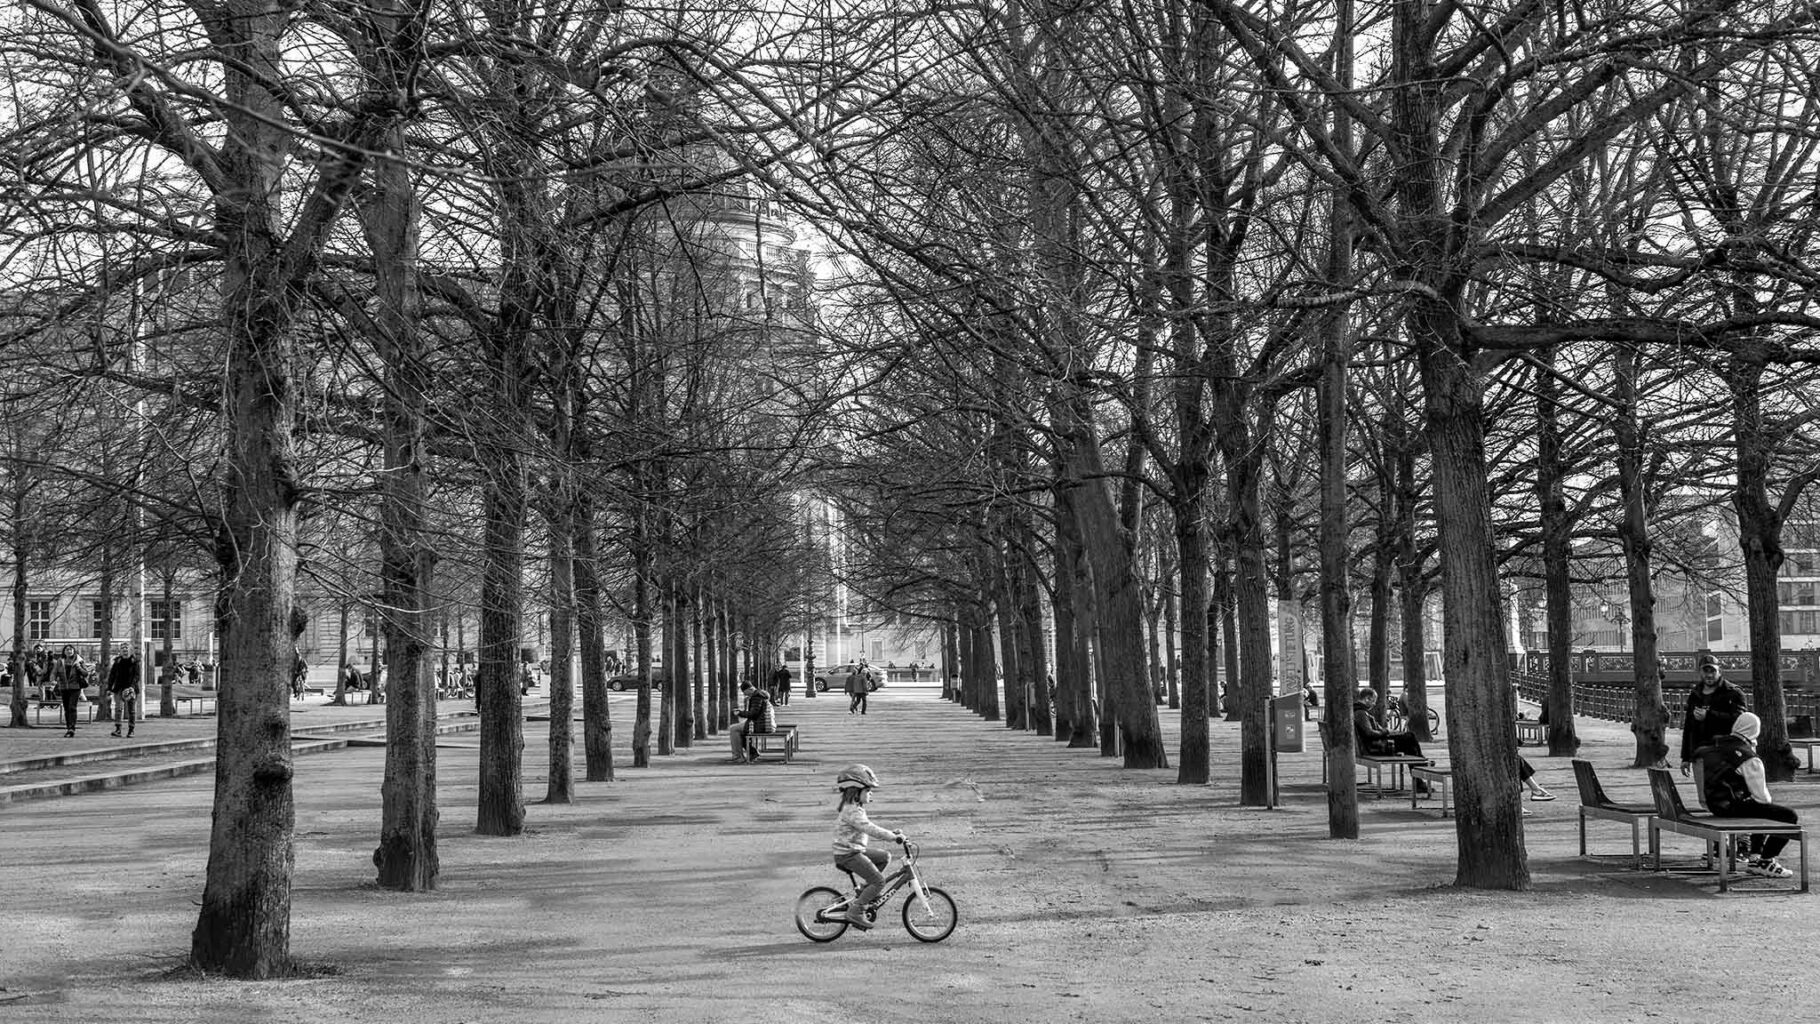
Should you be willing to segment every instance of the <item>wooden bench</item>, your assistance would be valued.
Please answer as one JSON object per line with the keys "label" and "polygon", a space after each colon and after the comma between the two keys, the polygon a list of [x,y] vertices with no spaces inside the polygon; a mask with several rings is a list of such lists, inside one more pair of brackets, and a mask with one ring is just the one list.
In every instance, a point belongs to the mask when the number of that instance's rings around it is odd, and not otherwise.
{"label": "wooden bench", "polygon": [[1619,804],[1609,798],[1603,789],[1591,762],[1575,758],[1572,763],[1580,796],[1579,821],[1579,856],[1587,857],[1586,823],[1588,819],[1606,820],[1631,825],[1633,846],[1633,869],[1642,870],[1641,834],[1654,812],[1654,806]]}
{"label": "wooden bench", "polygon": [[781,749],[785,763],[790,763],[798,745],[798,727],[794,724],[777,723],[771,732],[753,732],[748,734],[746,740],[749,746],[760,755]]}
{"label": "wooden bench", "polygon": [[1815,772],[1814,753],[1815,746],[1820,746],[1820,737],[1801,737],[1789,739],[1791,749],[1804,748],[1806,752],[1806,771],[1811,774]]}
{"label": "wooden bench", "polygon": [[[1355,753],[1355,763],[1367,769],[1367,779],[1375,796],[1381,798],[1386,792],[1400,792],[1404,784],[1403,773],[1406,768],[1430,765],[1430,758],[1412,755],[1375,755]],[[1384,786],[1383,771],[1387,767],[1391,772],[1391,784],[1388,789]]]}
{"label": "wooden bench", "polygon": [[[47,710],[51,712],[55,722],[62,724],[63,704],[61,699],[31,698],[34,716],[34,724],[42,726],[42,716]],[[86,710],[85,721],[94,721],[96,712],[97,702],[85,695],[78,705]]]}
{"label": "wooden bench", "polygon": [[1717,863],[1720,893],[1727,891],[1731,869],[1736,859],[1736,840],[1754,834],[1772,834],[1789,836],[1800,848],[1799,891],[1809,892],[1804,826],[1765,819],[1721,817],[1694,814],[1684,806],[1669,769],[1652,768],[1648,771],[1656,812],[1648,823],[1652,862],[1655,870],[1661,870],[1661,835],[1666,831],[1697,838],[1718,850]]}
{"label": "wooden bench", "polygon": [[211,696],[173,696],[172,701],[173,705],[184,706],[184,715],[196,715],[208,713],[208,704],[215,703],[218,709],[218,699]]}
{"label": "wooden bench", "polygon": [[[1448,817],[1453,811],[1451,800],[1451,767],[1412,764],[1408,770],[1412,780],[1420,780],[1427,783],[1431,794],[1438,795],[1439,807],[1442,817]],[[1419,796],[1412,784],[1411,791],[1411,808],[1416,810]]]}
{"label": "wooden bench", "polygon": [[1546,745],[1545,730],[1541,722],[1529,719],[1517,719],[1516,724],[1517,742],[1519,746],[1530,745]]}

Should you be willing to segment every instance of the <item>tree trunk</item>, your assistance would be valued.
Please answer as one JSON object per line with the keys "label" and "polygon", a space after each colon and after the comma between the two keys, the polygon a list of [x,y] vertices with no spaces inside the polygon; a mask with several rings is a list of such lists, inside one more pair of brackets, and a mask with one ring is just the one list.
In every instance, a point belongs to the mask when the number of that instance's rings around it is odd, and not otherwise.
{"label": "tree trunk", "polygon": [[696,598],[690,601],[690,613],[688,617],[688,660],[692,666],[691,679],[691,720],[693,724],[692,739],[706,740],[711,732],[718,732],[718,727],[710,713],[706,690],[708,685],[708,671],[703,659],[703,620],[705,612],[704,600],[698,592]]}
{"label": "tree trunk", "polygon": [[598,543],[592,498],[585,487],[576,495],[574,568],[583,698],[583,740],[586,782],[613,781],[612,730],[604,661],[604,626],[599,576]]}
{"label": "tree trunk", "polygon": [[[1643,447],[1637,416],[1637,381],[1641,371],[1641,350],[1632,344],[1614,347],[1615,395],[1614,433],[1618,451],[1618,475],[1623,511],[1617,530],[1623,551],[1632,628],[1635,699],[1631,728],[1636,740],[1634,767],[1649,767],[1665,763],[1670,749],[1667,739],[1668,719],[1658,664],[1649,529]],[[1565,663],[1570,652],[1563,636],[1563,668],[1552,676],[1549,737],[1551,754],[1573,755],[1580,743],[1574,733],[1571,706],[1571,677]],[[1564,573],[1567,541],[1562,539]]]}
{"label": "tree trunk", "polygon": [[[1331,838],[1357,839],[1359,826],[1352,720],[1356,670],[1352,644],[1351,593],[1349,577],[1350,529],[1347,513],[1347,386],[1352,345],[1352,325],[1345,307],[1333,307],[1322,319],[1322,379],[1317,399],[1320,466],[1319,594],[1321,610],[1325,721],[1329,738],[1323,754],[1326,759],[1328,832]],[[1346,287],[1352,279],[1353,234],[1348,200],[1337,194],[1329,201],[1328,282],[1331,287]],[[1340,0],[1336,10],[1335,63],[1341,83],[1349,87],[1352,79],[1352,0]],[[1336,144],[1351,151],[1351,120],[1344,107],[1336,107],[1333,133]]]}
{"label": "tree trunk", "polygon": [[502,446],[494,450],[483,490],[483,558],[478,646],[477,706],[480,718],[480,753],[477,831],[485,835],[517,836],[523,829],[524,811],[522,792],[523,714],[519,681],[519,650],[522,633],[521,593],[523,572],[523,535],[526,510],[526,483],[522,457],[516,449]]}
{"label": "tree trunk", "polygon": [[1272,687],[1272,650],[1270,637],[1268,573],[1260,506],[1261,455],[1245,443],[1235,447],[1230,439],[1226,467],[1231,532],[1234,548],[1234,599],[1237,611],[1239,672],[1236,686],[1228,686],[1229,718],[1236,714],[1241,726],[1241,761],[1240,806],[1265,806],[1268,802],[1266,765],[1268,702]]}
{"label": "tree trunk", "polygon": [[[385,144],[394,157],[374,169],[372,191],[358,211],[372,253],[378,306],[374,335],[387,381],[383,392],[384,468],[380,478],[380,548],[388,675],[392,684],[387,703],[387,742],[380,831],[374,858],[379,886],[404,892],[436,889],[440,868],[436,836],[439,812],[436,796],[436,687],[428,654],[433,645],[431,612],[436,555],[427,535],[427,487],[422,456],[429,380],[419,327],[420,305],[417,275],[419,210],[408,168],[401,162],[406,141],[403,127],[390,130]],[[402,72],[376,53],[369,57],[369,74],[390,79]]]}
{"label": "tree trunk", "polygon": [[993,552],[996,616],[1004,683],[1003,691],[1004,720],[1008,728],[1022,730],[1028,727],[1024,698],[1028,691],[1028,664],[1021,659],[1021,619],[1017,601],[1014,563],[1016,542],[994,542]]}
{"label": "tree trunk", "polygon": [[[1736,459],[1735,483],[1732,498],[1737,517],[1745,578],[1753,706],[1762,723],[1757,748],[1769,781],[1791,782],[1800,763],[1789,744],[1785,698],[1781,680],[1779,602],[1775,578],[1785,559],[1780,537],[1785,513],[1769,497],[1768,484],[1771,465],[1780,440],[1768,425],[1762,403],[1762,380],[1765,368],[1762,340],[1753,337],[1727,361],[1726,378],[1731,391]],[[1786,508],[1798,494],[1799,485],[1792,482],[1782,504]]]}
{"label": "tree trunk", "polygon": [[[548,738],[549,769],[544,804],[573,804],[576,796],[573,775],[573,679],[575,616],[573,541],[574,521],[573,485],[566,482],[560,487],[556,514],[550,518],[549,551],[551,578],[549,703],[550,723]],[[557,473],[567,475],[567,467],[559,467]]]}
{"label": "tree trunk", "polygon": [[1175,541],[1178,553],[1182,607],[1180,760],[1177,783],[1202,785],[1210,781],[1209,676],[1207,651],[1208,563],[1210,556],[1200,502],[1195,502],[1173,509]]}
{"label": "tree trunk", "polygon": [[1096,594],[1096,618],[1107,693],[1122,736],[1126,768],[1167,768],[1169,764],[1154,700],[1150,695],[1143,639],[1142,611],[1138,577],[1125,526],[1118,518],[1106,485],[1098,438],[1086,398],[1069,382],[1062,382],[1052,405],[1065,472],[1062,485],[1071,489],[1069,504],[1091,567]]}
{"label": "tree trunk", "polygon": [[[1415,535],[1416,507],[1420,497],[1415,484],[1415,454],[1411,445],[1405,443],[1397,449],[1396,457],[1398,478],[1397,519],[1400,585],[1404,698],[1411,732],[1423,743],[1434,739],[1427,719],[1426,640],[1425,607],[1430,588],[1425,576],[1426,553]],[[1504,644],[1500,639],[1498,651],[1502,652]]]}
{"label": "tree trunk", "polygon": [[650,744],[652,728],[652,623],[649,580],[652,571],[653,557],[644,526],[646,514],[642,509],[632,512],[632,561],[634,664],[638,676],[634,732],[632,740],[633,767],[647,767],[650,763]]}
{"label": "tree trunk", "polygon": [[1427,418],[1425,432],[1433,468],[1435,517],[1440,529],[1448,738],[1454,774],[1459,886],[1524,890],[1529,882],[1520,816],[1513,693],[1509,685],[1500,590],[1485,461],[1483,397],[1486,385],[1461,334],[1468,257],[1457,255],[1443,175],[1446,163],[1439,125],[1443,93],[1450,85],[1437,69],[1434,0],[1405,0],[1393,10],[1389,80],[1390,126],[1403,158],[1391,185],[1398,207],[1398,239],[1412,265],[1402,273],[1423,288],[1406,299],[1405,325],[1417,354]]}
{"label": "tree trunk", "polygon": [[29,544],[26,539],[29,533],[24,487],[17,479],[12,481],[11,514],[13,529],[14,576],[12,589],[13,633],[9,665],[13,682],[9,703],[9,728],[33,728],[28,716],[29,691],[26,655],[30,648],[27,637],[29,572],[31,567]]}
{"label": "tree trunk", "polygon": [[[1484,454],[1484,420],[1480,404],[1485,385],[1462,361],[1451,308],[1417,299],[1410,330],[1419,345],[1435,485],[1435,516],[1441,527],[1444,652],[1448,737],[1454,777],[1459,886],[1482,888],[1527,889],[1529,880],[1520,815],[1514,696],[1509,685],[1502,614]],[[1406,652],[1405,675],[1420,679],[1420,654]],[[1420,614],[1404,630],[1419,629]]]}
{"label": "tree trunk", "polygon": [[337,676],[334,694],[329,704],[339,706],[345,706],[347,702],[347,676],[349,664],[350,610],[350,603],[344,598],[338,602],[338,623]]}

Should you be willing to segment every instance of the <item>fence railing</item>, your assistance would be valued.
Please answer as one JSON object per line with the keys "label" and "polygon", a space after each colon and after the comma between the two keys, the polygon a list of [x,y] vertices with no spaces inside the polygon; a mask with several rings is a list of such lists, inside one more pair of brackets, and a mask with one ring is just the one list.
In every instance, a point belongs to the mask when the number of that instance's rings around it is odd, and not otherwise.
{"label": "fence railing", "polygon": [[[1575,681],[1572,685],[1573,712],[1579,716],[1625,722],[1633,720],[1636,703],[1635,687]],[[1784,694],[1786,710],[1790,719],[1805,715],[1812,721],[1820,721],[1820,693],[1809,692],[1797,686],[1785,686]],[[1549,680],[1513,670],[1511,677],[1523,699],[1540,704],[1550,689]],[[1664,686],[1663,695],[1671,726],[1678,727],[1684,716],[1689,686]],[[1739,683],[1749,701],[1754,699],[1753,688],[1749,683]]]}

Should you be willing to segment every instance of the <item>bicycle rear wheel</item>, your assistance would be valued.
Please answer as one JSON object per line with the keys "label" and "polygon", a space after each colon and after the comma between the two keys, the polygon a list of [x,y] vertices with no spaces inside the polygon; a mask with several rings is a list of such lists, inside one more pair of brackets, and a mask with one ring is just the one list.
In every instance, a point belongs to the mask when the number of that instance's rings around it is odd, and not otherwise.
{"label": "bicycle rear wheel", "polygon": [[845,932],[849,925],[845,918],[848,896],[830,887],[818,886],[809,889],[799,896],[795,911],[795,925],[803,935],[815,942],[831,942]]}
{"label": "bicycle rear wheel", "polygon": [[927,943],[939,942],[950,935],[958,922],[957,908],[951,897],[944,891],[935,887],[926,887],[928,911],[924,909],[914,892],[907,894],[903,903],[902,918],[905,928],[914,938]]}

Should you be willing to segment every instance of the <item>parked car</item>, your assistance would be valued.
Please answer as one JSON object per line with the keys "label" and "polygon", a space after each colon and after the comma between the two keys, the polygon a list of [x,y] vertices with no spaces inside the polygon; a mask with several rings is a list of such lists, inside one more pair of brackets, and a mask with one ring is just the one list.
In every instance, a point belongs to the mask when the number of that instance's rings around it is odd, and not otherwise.
{"label": "parked car", "polygon": [[[639,675],[635,672],[623,672],[609,676],[606,681],[607,688],[613,691],[622,691],[630,689],[636,689],[639,683]],[[652,669],[652,679],[653,687],[662,683],[667,680],[667,672],[662,666]]]}

